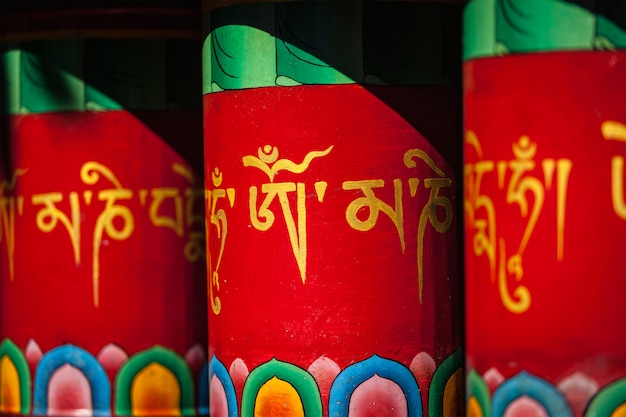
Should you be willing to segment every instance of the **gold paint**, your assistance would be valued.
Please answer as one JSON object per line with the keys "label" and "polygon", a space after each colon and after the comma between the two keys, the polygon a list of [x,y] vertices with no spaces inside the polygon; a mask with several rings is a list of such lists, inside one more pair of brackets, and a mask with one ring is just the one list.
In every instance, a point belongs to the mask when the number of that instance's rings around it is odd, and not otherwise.
{"label": "gold paint", "polygon": [[[306,222],[306,195],[304,183],[287,182],[283,183],[274,183],[274,178],[277,173],[284,170],[296,174],[300,174],[307,170],[313,159],[328,155],[334,147],[332,145],[323,151],[313,151],[308,153],[299,165],[287,159],[278,159],[279,153],[277,148],[267,145],[258,149],[258,158],[251,155],[243,156],[242,161],[244,166],[257,168],[266,174],[270,182],[261,185],[261,191],[267,195],[257,210],[258,186],[249,187],[249,206],[250,220],[253,227],[260,231],[266,231],[274,224],[275,216],[269,207],[276,197],[281,206],[294,256],[296,260],[303,285],[306,281],[307,239]],[[296,192],[296,219],[294,219],[287,194],[291,192]],[[319,200],[319,190],[316,185]]]}
{"label": "gold paint", "polygon": [[45,233],[50,233],[55,229],[59,220],[68,232],[74,253],[74,261],[77,266],[80,262],[80,206],[78,193],[72,191],[69,195],[71,219],[64,213],[57,208],[54,204],[62,202],[64,196],[59,192],[33,195],[31,199],[33,205],[44,205],[45,207],[39,210],[36,217],[36,223],[39,229]]}
{"label": "gold paint", "polygon": [[[97,194],[97,199],[105,203],[104,209],[97,218],[93,234],[93,262],[92,266],[93,300],[95,306],[99,306],[100,250],[101,244],[107,244],[104,234],[115,240],[125,240],[134,232],[134,219],[130,208],[118,205],[118,200],[130,200],[133,196],[133,191],[122,187],[120,182],[109,168],[95,161],[90,161],[81,166],[80,175],[83,184],[94,185],[102,179],[106,179],[113,184],[114,188],[100,190]],[[172,229],[179,236],[183,235],[185,224],[191,227],[197,224],[204,228],[205,222],[204,213],[194,213],[195,202],[202,199],[202,190],[196,187],[191,187],[184,190],[187,205],[185,206],[180,189],[163,187],[152,189],[152,199],[148,214],[153,225]],[[73,250],[75,265],[81,263],[81,212],[79,192],[68,192],[69,211],[67,215],[56,206],[64,201],[64,195],[58,191],[33,195],[30,199],[32,204],[41,206],[36,215],[36,225],[43,233],[50,233],[61,223],[68,232]],[[14,275],[13,256],[15,248],[14,229],[15,216],[23,214],[24,196],[13,197],[5,192],[10,192],[15,185],[17,176],[25,174],[28,170],[16,170],[10,183],[3,181],[0,187],[0,242],[6,234],[11,281]],[[189,235],[183,251],[184,256],[192,263],[204,258],[204,230],[189,230]],[[190,181],[194,186],[197,182],[191,169],[181,164],[173,164],[172,170]],[[174,199],[174,217],[159,214],[161,205],[168,199]],[[81,193],[86,206],[91,206],[95,191],[86,190]],[[145,205],[150,190],[142,189],[138,192],[141,205]],[[234,190],[228,189],[231,208],[234,203]],[[123,222],[117,221],[119,217]]]}
{"label": "gold paint", "polygon": [[[323,151],[313,151],[308,153],[300,164],[296,164],[290,160],[284,159],[277,160],[278,156],[278,148],[271,148],[271,154],[264,151],[268,149],[269,145],[267,145],[262,153],[260,147],[258,152],[259,158],[249,155],[243,157],[243,163],[245,167],[256,167],[268,175],[270,182],[273,182],[275,176],[278,172],[283,170],[297,174],[303,173],[309,166],[313,159],[325,156],[329,154],[333,148],[333,145]],[[273,163],[272,167],[268,166]]]}
{"label": "gold paint", "polygon": [[20,217],[23,213],[24,197],[22,196],[17,196],[16,200],[17,204],[17,210],[19,216],[20,214]]}
{"label": "gold paint", "polygon": [[603,122],[601,126],[601,131],[604,138],[608,140],[626,141],[626,125],[616,121],[608,120]]}
{"label": "gold paint", "polygon": [[[624,155],[617,155],[612,157],[611,164],[611,189],[613,208],[619,218],[626,220],[626,202],[624,186]],[[607,140],[613,140],[626,142],[626,125],[615,121],[605,121],[601,126],[603,137]]]}
{"label": "gold paint", "polygon": [[[215,226],[217,237],[220,241],[220,248],[215,266],[212,261],[211,250],[207,251],[210,281],[209,279],[209,299],[213,313],[217,315],[221,312],[221,301],[219,297],[215,295],[214,288],[219,292],[219,270],[224,252],[228,231],[228,225],[226,213],[223,209],[217,209],[217,205],[220,199],[227,197],[231,208],[234,206],[235,198],[235,191],[233,188],[223,189],[206,190],[208,202],[206,206],[210,207],[209,222],[207,225],[207,239],[210,239],[211,235],[209,229],[211,225]],[[217,187],[222,184],[223,177],[218,168],[216,167],[212,176],[213,185]]]}
{"label": "gold paint", "polygon": [[[177,188],[161,187],[163,188],[156,188],[151,190],[152,201],[149,208],[149,217],[153,225],[159,227],[164,227],[172,229],[179,237],[183,235],[183,202],[181,197]],[[159,210],[165,199],[172,199],[174,203],[175,217],[172,217],[159,214]]]}
{"label": "gold paint", "polygon": [[506,178],[506,172],[508,167],[506,161],[498,161],[496,165],[498,176],[498,188],[503,190],[505,182]]}
{"label": "gold paint", "polygon": [[93,195],[93,193],[91,190],[87,190],[83,192],[83,198],[85,202],[85,203],[88,207],[91,203]]}
{"label": "gold paint", "polygon": [[196,179],[194,174],[191,168],[183,164],[179,163],[173,163],[172,167],[172,171],[177,174],[182,176],[187,179],[190,183],[194,184],[196,183]]}
{"label": "gold paint", "polygon": [[[417,252],[419,296],[420,304],[423,300],[424,264],[423,254],[424,250],[424,238],[427,225],[429,222],[438,233],[444,233],[449,230],[452,220],[453,211],[451,203],[448,197],[438,195],[441,188],[450,188],[452,185],[452,180],[445,177],[444,171],[437,167],[432,159],[423,151],[416,148],[405,152],[404,159],[405,166],[409,168],[415,168],[417,165],[413,158],[417,157],[427,164],[440,178],[430,178],[424,179],[423,183],[425,189],[430,189],[429,199],[427,203],[423,208],[420,214],[418,225]],[[418,179],[412,178],[409,182],[412,197],[416,194]],[[444,220],[440,221],[437,215],[437,207],[443,207],[445,214]],[[411,180],[417,180],[412,186]]]}
{"label": "gold paint", "polygon": [[273,147],[270,145],[264,145],[263,149],[259,148],[257,154],[261,161],[267,164],[274,163],[278,158],[278,151],[277,147]]}
{"label": "gold paint", "polygon": [[316,194],[320,203],[323,202],[328,183],[324,181],[319,181],[314,184],[316,192]]}
{"label": "gold paint", "polygon": [[96,184],[99,180],[101,175],[102,175],[111,182],[112,182],[115,188],[121,189],[122,187],[120,183],[110,169],[102,164],[94,161],[91,161],[84,164],[81,169],[80,175],[81,179],[85,184],[92,185]]}
{"label": "gold paint", "polygon": [[217,231],[217,238],[220,239],[220,247],[217,262],[213,271],[211,271],[212,276],[211,287],[211,301],[214,313],[219,314],[221,308],[221,304],[219,298],[213,296],[212,289],[214,285],[219,292],[219,275],[218,271],[220,266],[225,247],[228,230],[228,224],[226,214],[223,209],[216,210],[217,203],[219,199],[225,196],[225,190],[220,189],[210,191],[210,202],[211,206],[210,223],[216,227]]}
{"label": "gold paint", "polygon": [[[464,208],[466,213],[468,230],[476,230],[473,239],[474,254],[478,257],[486,253],[489,260],[492,282],[498,265],[498,284],[501,300],[504,306],[513,313],[520,314],[528,310],[531,304],[531,296],[527,287],[518,284],[511,296],[508,285],[509,275],[519,282],[524,277],[523,255],[533,233],[544,204],[546,190],[552,189],[556,170],[557,202],[556,206],[557,260],[561,261],[564,256],[564,240],[567,191],[570,173],[572,169],[572,161],[568,159],[545,159],[541,161],[544,178],[543,184],[539,179],[528,174],[535,170],[536,164],[534,160],[537,150],[537,144],[531,141],[528,136],[524,135],[511,147],[515,159],[507,161],[479,161],[474,164],[466,164],[464,168],[465,194]],[[497,172],[498,189],[506,189],[506,203],[518,205],[521,217],[528,219],[517,250],[508,258],[506,254],[506,245],[504,239],[499,238],[499,252],[496,258],[496,220],[495,207],[491,198],[480,194],[481,179],[485,173],[492,172],[496,168]],[[479,155],[483,155],[479,140],[473,132],[467,131],[465,142],[473,147]],[[480,210],[484,210],[487,219],[480,219],[476,213]],[[527,199],[528,194],[532,194],[532,207]],[[510,170],[511,174],[507,185],[507,174]]]}
{"label": "gold paint", "polygon": [[216,167],[212,173],[211,175],[212,181],[214,187],[218,187],[221,186],[223,179],[222,173],[220,172],[219,168]]}
{"label": "gold paint", "polygon": [[512,145],[514,156],[515,154],[517,158],[526,160],[534,158],[536,154],[537,148],[537,144],[530,141],[530,138],[526,135],[524,135],[519,138],[518,143]]}
{"label": "gold paint", "polygon": [[188,240],[185,244],[183,252],[186,259],[190,262],[196,262],[204,257],[204,242],[205,234],[201,231],[191,231],[188,236]]}
{"label": "gold paint", "polygon": [[16,169],[13,173],[11,180],[8,182],[5,180],[0,183],[0,243],[4,235],[6,236],[7,248],[7,254],[9,266],[9,272],[10,280],[13,281],[14,277],[15,232],[15,219],[17,210],[17,215],[21,215],[22,211],[21,207],[23,204],[23,197],[19,196],[17,198],[12,195],[12,191],[14,190],[18,177],[25,174],[28,170],[26,169]]}
{"label": "gold paint", "polygon": [[[427,224],[430,223],[438,233],[444,233],[449,230],[452,220],[452,208],[451,203],[448,197],[438,195],[440,188],[449,188],[452,184],[452,180],[445,178],[430,178],[424,180],[425,188],[430,188],[430,193],[428,202],[424,207],[420,215],[418,227],[418,240],[417,244],[418,252],[418,268],[419,294],[420,304],[423,300],[422,294],[424,277],[423,265],[424,237]],[[437,214],[437,206],[444,208],[445,213],[444,222],[439,221]]]}
{"label": "gold paint", "polygon": [[546,159],[542,161],[542,165],[544,176],[544,180],[547,191],[551,189],[552,185],[553,174],[556,166],[556,161],[553,159]]}
{"label": "gold paint", "polygon": [[17,178],[24,175],[28,172],[29,169],[24,169],[18,168],[13,172],[12,177],[10,181],[3,180],[0,184],[2,188],[8,190],[6,191],[11,191],[14,189],[17,182]]}
{"label": "gold paint", "polygon": [[[186,199],[185,210],[185,223],[190,229],[195,225],[201,225],[204,229],[206,220],[204,212],[198,213],[194,210],[198,202],[203,201],[204,193],[203,189],[199,187],[195,176],[191,168],[179,163],[174,163],[172,167],[173,172],[183,177],[190,183],[190,187],[184,190],[184,194]],[[183,253],[186,259],[190,262],[196,262],[204,258],[205,249],[204,242],[205,233],[201,230],[189,230],[188,240],[185,244]],[[219,178],[219,182],[221,185],[222,178],[218,168],[215,168],[214,172]],[[214,185],[217,179],[213,178]],[[182,227],[182,219],[181,221],[181,229]]]}
{"label": "gold paint", "polygon": [[510,294],[507,281],[508,279],[508,274],[513,274],[518,283],[521,279],[523,275],[522,259],[520,254],[516,254],[510,257],[506,263],[506,271],[505,269],[506,251],[504,239],[500,238],[499,242],[500,252],[499,285],[499,291],[503,305],[510,311],[514,313],[519,314],[526,312],[530,308],[531,302],[531,296],[527,287],[521,285],[516,288],[513,293],[513,298]]}
{"label": "gold paint", "polygon": [[437,175],[441,177],[445,177],[445,173],[439,168],[438,168],[433,160],[427,153],[420,149],[416,148],[405,152],[403,159],[404,163],[407,168],[413,168],[417,167],[417,163],[415,162],[413,158],[417,157],[426,163]]}
{"label": "gold paint", "polygon": [[471,131],[466,131],[465,138],[465,143],[466,143],[472,147],[475,151],[480,160],[483,158],[483,153],[481,145],[479,140],[475,132]]}
{"label": "gold paint", "polygon": [[[219,276],[217,271],[214,271],[210,274],[211,278],[209,284],[209,299],[213,313],[216,315],[219,315],[221,311],[221,299],[214,294],[213,286],[218,291],[220,290],[219,285]],[[210,252],[207,256],[211,259]]]}
{"label": "gold paint", "polygon": [[568,159],[559,159],[557,162],[557,239],[557,260],[562,261],[564,254],[564,237],[565,221],[566,205],[569,176],[574,163]]}
{"label": "gold paint", "polygon": [[[274,224],[275,217],[272,211],[268,208],[270,203],[273,201],[274,194],[271,200],[268,194],[259,209],[257,211],[257,201],[258,191],[256,186],[251,186],[249,189],[249,210],[251,222],[254,228],[260,231],[267,231]],[[293,186],[288,188],[282,187],[287,191],[294,191],[296,187],[294,183],[289,183],[286,185]]]}
{"label": "gold paint", "polygon": [[147,197],[149,193],[150,192],[146,189],[140,189],[138,193],[139,198],[141,206],[145,206],[146,204]]}
{"label": "gold paint", "polygon": [[611,188],[612,196],[613,208],[616,214],[622,219],[626,220],[626,202],[624,190],[624,157],[614,156],[611,161],[612,177],[612,184]]}
{"label": "gold paint", "polygon": [[[256,186],[250,187],[250,195],[249,206],[251,223],[258,231],[266,231],[273,225],[275,218],[274,213],[269,209],[269,205],[278,197],[286,225],[290,242],[299,270],[302,282],[305,283],[306,279],[306,263],[307,245],[306,238],[307,234],[306,229],[306,200],[305,185],[302,183],[267,183],[262,185],[261,190],[266,196],[257,212],[257,198],[258,192]],[[294,191],[297,193],[296,212],[296,219],[294,219],[287,194]]]}
{"label": "gold paint", "polygon": [[[9,275],[12,282],[14,278],[14,264],[15,242],[15,216],[14,197],[6,197],[2,196],[0,203],[0,211],[2,223],[2,228],[0,229],[6,237],[7,243],[7,253],[9,264]],[[2,234],[0,234],[0,239],[2,238]]]}
{"label": "gold paint", "polygon": [[235,197],[235,191],[233,188],[229,188],[225,191],[227,191],[227,194],[229,202],[231,208],[234,207]]}
{"label": "gold paint", "polygon": [[521,217],[527,218],[529,209],[526,194],[529,192],[534,195],[534,200],[529,219],[524,232],[518,251],[519,255],[523,253],[533,232],[540,213],[542,209],[545,197],[545,190],[539,179],[532,177],[524,177],[525,173],[531,171],[535,168],[535,162],[531,159],[535,156],[537,147],[535,143],[531,143],[528,136],[522,136],[517,144],[513,144],[512,148],[516,159],[508,162],[512,173],[507,190],[506,202],[510,204],[517,203],[520,209]]}
{"label": "gold paint", "polygon": [[409,182],[410,193],[411,197],[415,197],[420,180],[417,178],[411,178],[407,181]]}
{"label": "gold paint", "polygon": [[[468,219],[467,223],[468,227],[476,230],[472,242],[472,246],[475,256],[479,257],[486,253],[490,266],[490,277],[492,282],[495,282],[496,270],[496,220],[495,207],[492,200],[489,196],[481,194],[481,185],[484,174],[494,171],[495,165],[494,161],[485,161],[481,160],[474,164],[465,164],[464,169],[465,194],[464,203],[464,209]],[[469,131],[466,133],[465,142],[476,148],[476,152],[482,156],[482,152],[478,138],[473,132]],[[482,210],[486,218],[478,218],[478,213]]]}
{"label": "gold paint", "polygon": [[[191,262],[196,262],[204,257],[205,248],[204,244],[205,236],[204,229],[206,220],[204,213],[205,212],[197,213],[193,210],[196,206],[196,201],[201,201],[203,197],[203,191],[201,188],[193,187],[185,190],[185,197],[187,198],[186,209],[186,222],[187,226],[191,227],[196,224],[203,226],[203,229],[197,230],[190,230],[188,240],[185,244],[184,253],[187,260]],[[234,189],[228,189],[227,192],[232,191],[232,199],[231,208],[234,203]]]}
{"label": "gold paint", "polygon": [[[99,257],[104,231],[111,238],[117,240],[125,240],[131,235],[134,230],[134,219],[132,213],[128,207],[116,205],[117,200],[127,200],[131,199],[133,194],[132,190],[122,188],[121,184],[113,174],[110,169],[103,165],[93,161],[84,164],[80,173],[82,181],[86,184],[93,185],[97,183],[102,175],[116,187],[112,189],[102,190],[98,192],[98,200],[106,202],[104,211],[97,218],[93,236],[93,260],[92,273],[94,306],[99,307],[99,285],[100,263]],[[113,222],[116,217],[123,219],[123,226],[118,230]]]}
{"label": "gold paint", "polygon": [[[384,188],[384,180],[380,179],[373,180],[345,181],[342,185],[342,190],[361,190],[365,197],[360,197],[351,202],[346,209],[345,216],[348,223],[353,229],[360,231],[370,231],[376,224],[381,211],[389,217],[395,226],[399,237],[402,251],[404,254],[405,248],[403,208],[402,201],[402,185],[399,179],[394,180],[394,192],[395,208],[392,207],[376,197],[373,188]],[[366,208],[368,211],[368,217],[364,220],[359,219],[357,215],[360,210]]]}

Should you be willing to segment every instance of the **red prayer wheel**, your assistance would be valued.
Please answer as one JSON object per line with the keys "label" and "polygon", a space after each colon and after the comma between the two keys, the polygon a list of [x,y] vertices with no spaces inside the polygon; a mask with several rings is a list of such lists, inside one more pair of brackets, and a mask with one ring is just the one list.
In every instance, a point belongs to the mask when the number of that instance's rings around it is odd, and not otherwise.
{"label": "red prayer wheel", "polygon": [[460,103],[460,5],[447,2],[251,2],[211,1],[204,2],[203,74],[209,313],[209,376],[211,416],[229,416],[457,416],[463,413],[461,270],[459,259],[459,225],[461,108]]}
{"label": "red prayer wheel", "polygon": [[196,58],[200,52],[200,7],[194,2],[2,2],[2,114],[0,210],[0,412],[13,414],[166,415],[190,415],[206,411],[207,339],[201,105],[197,91],[202,75]]}
{"label": "red prayer wheel", "polygon": [[468,416],[621,416],[626,414],[626,312],[623,305],[626,294],[626,208],[624,194],[626,143],[626,12],[623,2],[527,1],[477,1],[471,1],[465,10],[464,35],[464,165]]}

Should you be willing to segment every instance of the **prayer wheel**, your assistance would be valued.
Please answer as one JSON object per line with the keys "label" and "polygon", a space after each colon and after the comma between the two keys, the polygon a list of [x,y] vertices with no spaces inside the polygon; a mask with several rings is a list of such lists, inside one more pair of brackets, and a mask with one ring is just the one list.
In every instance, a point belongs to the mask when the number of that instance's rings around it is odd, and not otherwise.
{"label": "prayer wheel", "polygon": [[466,281],[467,416],[626,416],[626,217],[624,160],[626,155],[626,6],[624,2],[540,0],[471,0],[464,13],[464,187]]}
{"label": "prayer wheel", "polygon": [[51,2],[2,1],[2,102],[0,220],[0,412],[9,414],[68,415],[189,415],[208,412],[206,391],[207,358],[206,274],[202,177],[202,118],[200,89],[201,13],[199,2]]}
{"label": "prayer wheel", "polygon": [[312,1],[265,2],[207,1],[203,3],[203,74],[209,316],[209,359],[210,415],[214,417],[335,416],[458,416],[463,414],[462,311],[459,213],[462,133],[460,73],[461,5],[452,2]]}

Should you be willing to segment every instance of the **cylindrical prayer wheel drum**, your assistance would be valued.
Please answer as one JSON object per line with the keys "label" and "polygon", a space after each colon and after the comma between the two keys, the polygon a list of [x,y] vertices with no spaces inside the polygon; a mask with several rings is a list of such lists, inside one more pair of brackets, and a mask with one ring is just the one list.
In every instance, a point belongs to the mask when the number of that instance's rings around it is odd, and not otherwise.
{"label": "cylindrical prayer wheel drum", "polygon": [[278,416],[458,416],[463,414],[461,268],[458,233],[461,166],[460,5],[447,2],[258,2],[206,1],[204,11],[203,74],[209,313],[209,376],[211,416],[273,417]]}
{"label": "cylindrical prayer wheel drum", "polygon": [[625,2],[534,1],[518,0],[470,1],[464,15],[464,182],[467,330],[467,416],[626,416],[626,217],[624,161],[626,157],[626,11]]}
{"label": "cylindrical prayer wheel drum", "polygon": [[200,4],[177,2],[53,2],[2,2],[2,98],[0,202],[0,412],[14,414],[63,415],[191,415],[208,410],[207,362],[206,274],[202,177],[202,127],[200,90]]}

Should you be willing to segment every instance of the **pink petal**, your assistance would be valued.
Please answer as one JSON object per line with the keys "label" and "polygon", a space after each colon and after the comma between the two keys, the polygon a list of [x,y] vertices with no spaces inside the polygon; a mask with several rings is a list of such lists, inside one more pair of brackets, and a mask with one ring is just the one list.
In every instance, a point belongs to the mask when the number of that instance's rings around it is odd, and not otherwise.
{"label": "pink petal", "polygon": [[562,380],[557,386],[560,391],[563,392],[566,398],[573,410],[575,416],[582,416],[586,406],[589,401],[599,389],[599,385],[595,380],[580,372],[576,372]]}
{"label": "pink petal", "polygon": [[497,369],[493,367],[487,370],[483,376],[485,382],[491,393],[493,393],[495,390],[505,379],[501,373]]}
{"label": "pink petal", "polygon": [[116,344],[110,343],[102,348],[96,357],[106,370],[108,374],[112,374],[115,375],[121,366],[128,358],[128,354],[120,347]]}
{"label": "pink petal", "polygon": [[238,358],[232,362],[229,371],[229,373],[233,382],[233,384],[238,395],[241,395],[245,381],[249,375],[249,371],[246,365],[242,359]]}
{"label": "pink petal", "polygon": [[69,364],[65,364],[57,369],[53,374],[50,379],[48,391],[48,415],[61,415],[88,416],[92,415],[92,409],[91,386],[86,376],[78,369]]}
{"label": "pink petal", "polygon": [[313,376],[317,383],[320,391],[324,406],[326,407],[327,405],[329,395],[332,384],[337,376],[341,371],[341,369],[337,363],[328,357],[322,356],[312,363],[308,369],[309,373]]}
{"label": "pink petal", "polygon": [[210,395],[209,399],[210,409],[209,415],[212,417],[228,417],[228,406],[226,394],[222,383],[219,378],[214,375],[210,382]]}
{"label": "pink petal", "polygon": [[204,348],[199,344],[195,344],[185,353],[185,358],[194,373],[198,373],[204,364],[206,359],[206,354]]}
{"label": "pink petal", "polygon": [[428,353],[424,352],[419,352],[413,359],[409,367],[409,368],[415,377],[418,383],[420,390],[427,391],[432,377],[436,369],[436,364],[434,360]]}
{"label": "pink petal", "polygon": [[516,400],[511,403],[507,408],[504,413],[504,417],[550,417],[546,410],[535,400],[530,398],[531,397],[523,396]]}
{"label": "pink petal", "polygon": [[36,367],[36,366],[42,357],[43,353],[40,347],[34,339],[30,339],[26,346],[25,352],[25,356],[28,362],[31,367]]}
{"label": "pink petal", "polygon": [[388,379],[375,375],[358,386],[351,395],[348,417],[377,417],[381,416],[392,417],[404,417],[408,416],[407,404],[403,390],[394,382]]}

